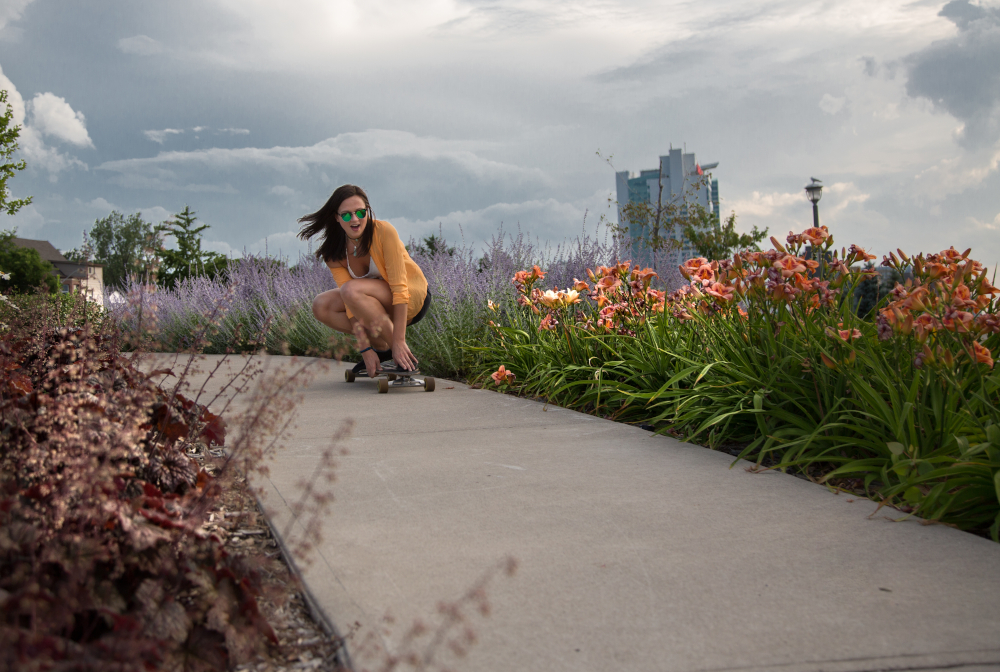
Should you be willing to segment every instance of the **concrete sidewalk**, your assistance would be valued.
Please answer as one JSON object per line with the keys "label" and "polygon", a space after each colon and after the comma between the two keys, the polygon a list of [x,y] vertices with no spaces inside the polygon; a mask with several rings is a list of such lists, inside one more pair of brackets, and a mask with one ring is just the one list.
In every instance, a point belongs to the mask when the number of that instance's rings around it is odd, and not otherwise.
{"label": "concrete sidewalk", "polygon": [[[297,429],[271,470],[265,503],[276,530],[286,529],[299,480],[311,473],[342,418],[356,421],[347,456],[339,458],[333,513],[325,522],[314,562],[303,571],[307,585],[324,614],[343,632],[360,624],[349,648],[357,670],[374,666],[375,655],[358,647],[367,634],[392,651],[414,618],[432,621],[438,601],[456,599],[489,568],[510,554],[520,563],[514,578],[496,577],[487,589],[493,614],[473,623],[479,642],[452,668],[471,671],[764,670],[847,672],[866,670],[1000,670],[1000,545],[947,527],[888,521],[886,509],[869,518],[876,506],[781,473],[749,473],[729,456],[591,416],[441,380],[433,394],[410,388],[379,395],[372,380],[345,383],[342,364],[314,361],[311,368],[330,367],[304,389]],[[392,632],[383,632],[382,616],[389,611],[396,618]],[[287,368],[292,359],[273,357],[267,365]],[[165,355],[142,367],[162,366]]]}

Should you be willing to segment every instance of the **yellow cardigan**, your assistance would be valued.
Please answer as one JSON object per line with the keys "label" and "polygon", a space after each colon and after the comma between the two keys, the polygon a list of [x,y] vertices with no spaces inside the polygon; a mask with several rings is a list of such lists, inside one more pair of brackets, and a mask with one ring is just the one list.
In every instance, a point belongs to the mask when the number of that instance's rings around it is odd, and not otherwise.
{"label": "yellow cardigan", "polygon": [[[396,230],[388,221],[375,220],[369,225],[374,224],[373,236],[370,253],[382,277],[389,285],[392,292],[392,305],[407,304],[407,320],[411,319],[420,311],[427,293],[427,281],[420,268],[409,256]],[[346,267],[334,266],[327,262],[337,286],[342,287],[353,279]],[[350,319],[354,315],[348,308],[347,315]]]}

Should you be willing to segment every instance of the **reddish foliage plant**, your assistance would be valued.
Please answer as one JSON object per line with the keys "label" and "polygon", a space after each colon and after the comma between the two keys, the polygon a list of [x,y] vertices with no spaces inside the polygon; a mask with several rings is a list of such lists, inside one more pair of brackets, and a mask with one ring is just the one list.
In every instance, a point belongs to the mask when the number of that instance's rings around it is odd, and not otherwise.
{"label": "reddish foliage plant", "polygon": [[117,350],[110,335],[90,328],[41,327],[26,318],[0,337],[0,669],[35,670],[217,670],[246,661],[276,636],[258,609],[259,577],[244,559],[227,553],[218,537],[205,531],[202,525],[222,486],[184,453],[192,442],[223,445],[226,423],[205,408],[175,393],[164,392]]}

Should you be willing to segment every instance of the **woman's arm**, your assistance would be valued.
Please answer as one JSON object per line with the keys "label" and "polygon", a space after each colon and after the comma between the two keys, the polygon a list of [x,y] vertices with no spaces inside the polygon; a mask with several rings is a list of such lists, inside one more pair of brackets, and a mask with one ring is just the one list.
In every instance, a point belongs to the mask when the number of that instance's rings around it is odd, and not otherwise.
{"label": "woman's arm", "polygon": [[416,370],[418,361],[413,355],[406,343],[405,337],[407,318],[407,304],[394,304],[392,313],[393,333],[392,346],[393,360],[402,368],[406,370]]}

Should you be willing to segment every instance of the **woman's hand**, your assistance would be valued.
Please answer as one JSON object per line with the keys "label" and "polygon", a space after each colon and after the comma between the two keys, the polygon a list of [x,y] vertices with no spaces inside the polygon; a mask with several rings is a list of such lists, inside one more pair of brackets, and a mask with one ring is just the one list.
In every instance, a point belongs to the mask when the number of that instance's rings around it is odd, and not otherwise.
{"label": "woman's hand", "polygon": [[393,359],[399,367],[405,370],[417,370],[418,360],[415,358],[404,340],[400,341],[394,342],[392,346],[392,351]]}
{"label": "woman's hand", "polygon": [[371,349],[361,354],[366,367],[369,377],[374,377],[380,365],[378,354],[372,349]]}

